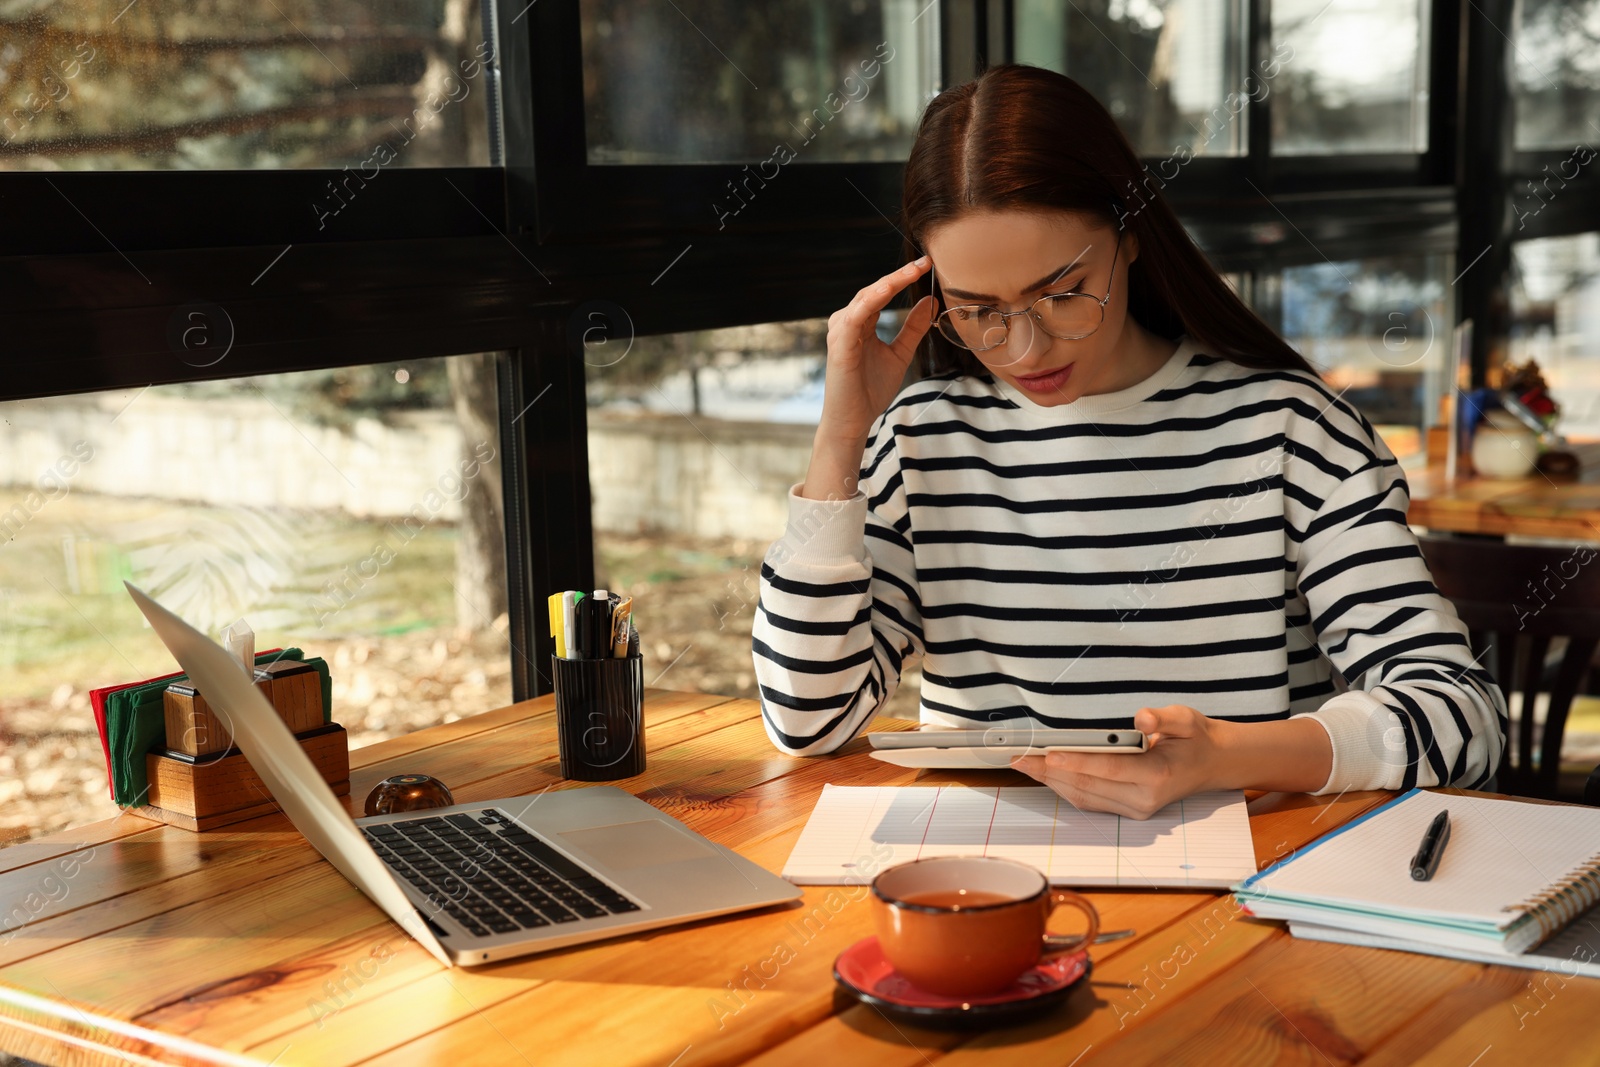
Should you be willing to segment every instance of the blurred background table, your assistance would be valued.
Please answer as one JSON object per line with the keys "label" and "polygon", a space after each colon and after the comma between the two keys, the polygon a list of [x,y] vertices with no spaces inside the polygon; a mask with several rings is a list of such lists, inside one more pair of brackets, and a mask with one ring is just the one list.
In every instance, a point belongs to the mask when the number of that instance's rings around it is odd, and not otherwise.
{"label": "blurred background table", "polygon": [[1447,481],[1442,466],[1432,466],[1406,474],[1412,497],[1407,517],[1410,524],[1440,531],[1498,536],[1514,535],[1600,541],[1600,442],[1580,442],[1569,446],[1581,463],[1578,481],[1554,481],[1537,472],[1524,479],[1505,480],[1471,477]]}
{"label": "blurred background table", "polygon": [[1421,542],[1436,583],[1471,629],[1472,646],[1506,693],[1511,717],[1510,738],[1498,785],[1507,792],[1552,798],[1578,798],[1600,759],[1600,658],[1594,636],[1600,605],[1594,594],[1595,577],[1571,548],[1506,542],[1508,537],[1600,542],[1600,441],[1570,444],[1581,465],[1576,481],[1556,480],[1539,473],[1513,480],[1470,477],[1447,480],[1439,464],[1406,474],[1412,495],[1406,521],[1428,530]]}
{"label": "blurred background table", "polygon": [[[314,851],[281,815],[268,815],[199,835],[125,814],[0,851],[0,899],[17,908],[0,939],[0,1048],[50,1064],[486,1065],[844,1064],[892,1065],[1165,1063],[1470,1064],[1492,1045],[1524,1064],[1592,1063],[1600,981],[1570,978],[1541,997],[1530,991],[1537,972],[1289,938],[1282,925],[1242,918],[1228,896],[1212,891],[1090,891],[1106,928],[1134,927],[1138,936],[1094,947],[1094,974],[1061,1009],[1033,1024],[981,1033],[949,1033],[898,1023],[836,992],[830,971],[837,953],[873,931],[864,891],[809,886],[802,903],[467,969],[444,969]],[[646,691],[648,772],[618,784],[769,869],[780,870],[824,784],[930,784],[960,777],[897,768],[871,759],[861,739],[835,758],[788,758],[770,747],[754,701],[655,689]],[[544,697],[352,751],[352,808],[380,778],[406,771],[435,774],[468,802],[578,786],[558,778],[551,697]],[[1388,798],[1372,792],[1325,797],[1265,793],[1250,800],[1251,824],[1259,863],[1282,857]],[[1019,775],[978,773],[983,784],[1031,784]]]}

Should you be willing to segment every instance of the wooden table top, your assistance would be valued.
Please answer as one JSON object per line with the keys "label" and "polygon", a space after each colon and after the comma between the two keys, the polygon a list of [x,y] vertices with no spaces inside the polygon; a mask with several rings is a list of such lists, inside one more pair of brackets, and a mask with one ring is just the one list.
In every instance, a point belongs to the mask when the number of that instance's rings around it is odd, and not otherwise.
{"label": "wooden table top", "polygon": [[[1089,891],[1108,929],[1135,927],[1139,936],[1094,947],[1092,979],[1056,1014],[1022,1027],[964,1034],[913,1028],[836,994],[830,968],[839,951],[872,932],[869,905],[829,887],[808,887],[803,903],[469,969],[443,969],[275,814],[199,835],[127,814],[0,850],[0,898],[10,910],[0,941],[0,1048],[47,1063],[494,1065],[874,1064],[891,1065],[1164,1063],[1437,1064],[1448,1066],[1592,1063],[1600,982],[1425,956],[1292,940],[1280,925],[1240,917],[1227,894],[1196,891]],[[801,759],[779,755],[767,742],[753,701],[651,689],[647,694],[648,772],[621,785],[771,870],[780,870],[823,784],[901,784],[954,780],[871,761],[858,740],[839,758]],[[461,800],[491,799],[577,785],[557,778],[551,698],[545,697],[352,751],[352,808],[381,777],[411,770],[440,776]],[[1329,798],[1264,794],[1249,803],[1258,861],[1268,863],[1383,801],[1389,794],[1365,793]]]}
{"label": "wooden table top", "polygon": [[1582,463],[1577,481],[1558,482],[1538,473],[1527,478],[1507,480],[1472,477],[1447,481],[1440,465],[1406,473],[1411,497],[1407,518],[1411,524],[1443,531],[1496,535],[1516,535],[1600,541],[1600,442],[1581,442],[1569,447]]}

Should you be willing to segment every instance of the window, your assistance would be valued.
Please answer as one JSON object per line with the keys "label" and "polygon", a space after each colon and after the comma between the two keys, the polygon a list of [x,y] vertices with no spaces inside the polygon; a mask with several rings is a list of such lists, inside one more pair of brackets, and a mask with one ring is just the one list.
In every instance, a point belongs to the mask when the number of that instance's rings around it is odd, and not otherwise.
{"label": "window", "polygon": [[330,662],[334,719],[349,731],[352,748],[511,702],[498,431],[492,356],[465,356],[0,404],[0,712],[11,741],[0,755],[0,840],[114,815],[87,691],[171,672],[174,664],[121,585],[128,579],[212,635],[242,615],[257,633],[257,649],[295,646]]}
{"label": "window", "polygon": [[1425,428],[1437,422],[1454,314],[1448,268],[1453,256],[1413,255],[1318,263],[1257,275],[1255,288],[1260,312],[1288,342],[1317,367],[1324,380],[1370,420],[1396,456],[1407,466],[1425,462]]}
{"label": "window", "polygon": [[1268,91],[1260,81],[1244,82],[1243,5],[1226,0],[1112,0],[1106,8],[1061,3],[1057,0],[1015,0],[1015,61],[1064,73],[1080,82],[1108,108],[1141,155],[1164,155],[1185,144],[1192,155],[1241,155],[1246,142],[1246,97]]}
{"label": "window", "polygon": [[759,4],[695,2],[641,3],[634,0],[581,0],[587,159],[592,164],[701,163],[770,160],[774,163],[905,160],[924,104],[939,90],[938,0],[773,0]]}
{"label": "window", "polygon": [[1273,151],[1277,154],[1306,155],[1342,153],[1419,153],[1427,150],[1428,76],[1427,48],[1428,0],[1274,0],[1271,9],[1274,59],[1282,64],[1271,101]]}
{"label": "window", "polygon": [[1524,241],[1513,244],[1513,282],[1511,290],[1512,329],[1509,356],[1516,363],[1535,358],[1545,376],[1552,396],[1562,407],[1556,431],[1571,438],[1600,438],[1600,232],[1570,236]]}
{"label": "window", "polygon": [[[588,359],[589,447],[597,583],[635,598],[646,684],[756,698],[750,641],[762,561],[769,546],[785,532],[788,489],[805,478],[822,403],[827,321],[816,319],[636,338],[626,353]],[[913,670],[885,713],[916,718],[919,684]],[[892,338],[900,313],[885,312],[878,331]]]}
{"label": "window", "polygon": [[[143,0],[75,7],[17,0],[0,19],[0,172],[8,214],[0,284],[8,397],[236,373],[236,366],[182,366],[157,350],[171,295],[250,309],[251,372],[271,377],[0,404],[0,722],[26,739],[0,753],[0,801],[28,796],[27,826],[62,826],[47,797],[104,795],[83,689],[127,673],[161,670],[166,655],[116,607],[118,577],[160,578],[141,532],[179,524],[206,553],[189,582],[239,600],[267,640],[314,626],[322,596],[329,634],[299,642],[334,657],[335,676],[372,683],[336,697],[337,714],[364,736],[403,729],[372,665],[447,716],[543,692],[544,592],[579,578],[638,591],[649,682],[750,696],[748,626],[761,552],[782,531],[784,491],[803,476],[822,390],[820,317],[848,299],[859,264],[898,265],[899,162],[942,75],[964,80],[984,62],[1014,59],[1068,72],[1104,100],[1152,164],[1183,147],[1208,158],[1174,188],[1173,203],[1235,286],[1413,461],[1421,426],[1434,422],[1456,293],[1479,324],[1477,356],[1503,353],[1491,259],[1472,267],[1490,211],[1458,216],[1457,203],[1513,183],[1517,218],[1538,206],[1523,186],[1546,158],[1513,175],[1454,171],[1455,158],[1488,159],[1497,130],[1461,110],[1514,70],[1519,148],[1550,146],[1551,173],[1596,124],[1596,0],[1523,0],[1512,23],[1459,47],[1460,21],[1431,0],[1097,0],[943,4],[936,0],[606,0],[510,5],[498,27],[484,1],[218,0],[178,11]],[[439,516],[372,580],[335,604],[326,588],[370,555],[388,518],[369,501],[423,493],[432,460],[384,462],[324,492],[328,459],[448,446],[449,370],[479,361],[449,353],[500,349],[509,465],[525,491],[510,498],[509,651],[454,653],[458,546],[487,520]],[[1595,222],[1572,190],[1519,236],[1581,235],[1518,244],[1510,355],[1540,358],[1573,433],[1594,425]],[[204,396],[216,408],[253,409],[191,449],[121,448],[49,428],[85,408],[114,430],[147,424],[143,411]],[[569,349],[574,302],[625,293],[636,321],[656,329],[765,323],[643,339],[622,355],[587,353],[587,413]],[[800,166],[735,221],[723,189],[736,170],[793,154]],[[333,231],[326,167],[369,171],[367,161],[406,173],[369,187]],[[270,482],[282,509],[260,507],[244,470]],[[148,432],[169,440],[193,428],[176,414]],[[389,360],[380,368],[298,372],[365,358]],[[492,391],[480,391],[475,425],[494,426]],[[480,472],[457,508],[497,483]],[[98,482],[114,451],[127,478]],[[1336,262],[1292,267],[1317,248]],[[470,612],[497,634],[498,609]],[[1245,157],[1270,141],[1279,162]],[[300,585],[272,586],[291,564]]]}
{"label": "window", "polygon": [[174,11],[148,0],[108,6],[24,5],[25,14],[6,15],[0,62],[0,169],[55,170],[322,168],[393,166],[485,165],[495,161],[489,117],[497,114],[493,34],[486,30],[478,0],[424,0],[417,2],[334,0],[224,0]]}
{"label": "window", "polygon": [[1516,147],[1520,149],[1569,148],[1575,145],[1593,145],[1600,134],[1595,125],[1600,119],[1600,0],[1517,0],[1514,17],[1512,82]]}

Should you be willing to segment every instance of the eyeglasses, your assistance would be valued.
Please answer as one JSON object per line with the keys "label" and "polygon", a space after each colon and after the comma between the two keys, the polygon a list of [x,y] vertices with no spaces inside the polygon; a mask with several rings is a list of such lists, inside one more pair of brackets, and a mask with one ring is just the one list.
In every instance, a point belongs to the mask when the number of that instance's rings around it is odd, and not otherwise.
{"label": "eyeglasses", "polygon": [[[1092,335],[1103,322],[1104,308],[1110,297],[1121,240],[1119,231],[1106,296],[1098,299],[1087,293],[1078,292],[1041,296],[1027,309],[1011,312],[1003,312],[989,305],[973,304],[959,305],[947,308],[935,320],[942,335],[959,347],[978,353],[989,352],[1008,343],[1010,320],[1027,314],[1033,323],[1046,334],[1064,340],[1078,340]],[[984,361],[993,366],[1004,366],[1022,360],[1032,344],[1021,348],[1009,363],[999,363],[990,358]],[[933,279],[937,297],[937,275]]]}

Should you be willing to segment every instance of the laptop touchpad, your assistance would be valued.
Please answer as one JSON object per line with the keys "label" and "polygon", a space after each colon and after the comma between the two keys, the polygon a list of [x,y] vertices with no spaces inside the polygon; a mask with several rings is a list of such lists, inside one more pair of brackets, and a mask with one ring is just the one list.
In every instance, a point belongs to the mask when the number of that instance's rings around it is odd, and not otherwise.
{"label": "laptop touchpad", "polygon": [[606,866],[618,870],[666,864],[715,855],[714,850],[687,834],[659,821],[644,820],[556,833],[566,843],[584,852]]}

